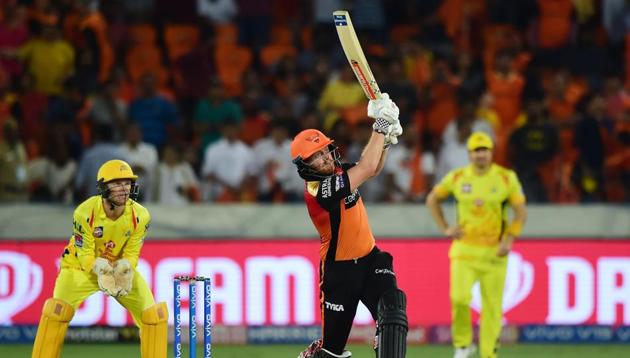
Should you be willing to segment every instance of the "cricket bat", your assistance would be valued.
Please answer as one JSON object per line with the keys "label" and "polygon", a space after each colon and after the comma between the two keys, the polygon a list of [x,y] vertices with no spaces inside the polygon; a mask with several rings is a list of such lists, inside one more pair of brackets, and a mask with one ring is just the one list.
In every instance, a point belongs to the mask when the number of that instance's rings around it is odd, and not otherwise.
{"label": "cricket bat", "polygon": [[368,99],[374,100],[380,98],[381,92],[368,64],[356,34],[348,11],[343,10],[333,11],[333,16],[334,22],[342,47],[352,69]]}

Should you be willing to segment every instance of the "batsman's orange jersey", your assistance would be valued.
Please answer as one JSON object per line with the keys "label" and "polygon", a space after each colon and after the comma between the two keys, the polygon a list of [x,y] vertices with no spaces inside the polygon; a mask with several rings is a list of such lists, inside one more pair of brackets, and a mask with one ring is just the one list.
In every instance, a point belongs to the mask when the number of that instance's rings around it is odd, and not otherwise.
{"label": "batsman's orange jersey", "polygon": [[321,240],[320,255],[322,261],[330,260],[335,261],[349,260],[363,257],[370,253],[375,245],[375,240],[370,229],[366,210],[358,190],[351,192],[349,179],[346,171],[354,165],[344,163],[335,174],[320,181],[310,181],[306,183],[306,188],[304,197],[310,217],[318,232]]}
{"label": "batsman's orange jersey", "polygon": [[462,242],[480,246],[493,246],[498,244],[505,232],[508,217],[507,212],[507,204],[515,205],[526,202],[520,183],[515,172],[493,163],[490,168],[485,174],[479,175],[475,173],[472,165],[452,170],[444,178],[434,189],[439,198],[443,199],[452,194],[456,200],[456,206],[457,222],[463,232]]}
{"label": "batsman's orange jersey", "polygon": [[93,196],[82,203],[75,209],[73,217],[73,234],[62,256],[61,267],[80,269],[86,271],[91,271],[96,257],[102,257],[107,259],[111,262],[121,258],[126,258],[135,269],[143,242],[149,227],[150,217],[148,210],[138,203],[132,200],[128,200],[123,214],[115,220],[108,218],[105,213],[103,206],[103,200],[101,196]]}

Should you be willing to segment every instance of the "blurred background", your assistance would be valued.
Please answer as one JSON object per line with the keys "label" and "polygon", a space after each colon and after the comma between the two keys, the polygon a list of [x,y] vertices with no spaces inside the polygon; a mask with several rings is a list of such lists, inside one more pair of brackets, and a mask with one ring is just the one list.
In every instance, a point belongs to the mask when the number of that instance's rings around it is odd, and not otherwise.
{"label": "blurred background", "polygon": [[[51,295],[59,256],[71,232],[72,207],[95,193],[98,166],[113,157],[128,161],[140,178],[141,203],[150,209],[154,219],[140,267],[158,299],[172,302],[172,277],[183,273],[213,277],[218,342],[234,343],[305,342],[318,335],[317,282],[318,241],[302,202],[303,183],[290,161],[290,139],[303,128],[319,128],[332,137],[346,161],[357,161],[372,129],[364,95],[348,65],[331,20],[333,10],[348,9],[379,87],[397,102],[405,134],[391,151],[382,175],[360,187],[379,245],[393,253],[399,280],[409,296],[412,343],[446,343],[449,339],[447,242],[441,238],[423,205],[426,194],[449,170],[468,163],[465,140],[472,131],[483,130],[496,140],[495,161],[517,171],[530,205],[530,219],[511,256],[505,302],[507,342],[630,342],[630,121],[630,4],[624,0],[301,0],[1,0],[0,7],[0,333],[16,342],[28,342],[44,300]],[[114,301],[97,294],[79,310],[72,325],[111,328],[123,342],[122,328],[133,323]],[[353,341],[370,342],[373,329],[365,310],[359,310]],[[273,326],[313,326],[315,330],[273,331]],[[249,326],[271,327],[271,331],[257,331]]]}

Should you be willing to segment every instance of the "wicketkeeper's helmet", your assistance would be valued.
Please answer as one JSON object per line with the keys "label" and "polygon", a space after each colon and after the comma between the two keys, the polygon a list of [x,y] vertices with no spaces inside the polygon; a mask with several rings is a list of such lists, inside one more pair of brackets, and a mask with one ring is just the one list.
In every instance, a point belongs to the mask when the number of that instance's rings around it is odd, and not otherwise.
{"label": "wicketkeeper's helmet", "polygon": [[97,188],[98,192],[102,197],[107,199],[110,195],[110,191],[107,186],[107,183],[115,180],[126,179],[131,180],[131,187],[130,198],[133,200],[137,200],[139,192],[139,188],[136,182],[138,177],[134,174],[132,169],[128,163],[122,160],[115,159],[113,160],[109,160],[100,167],[97,174]]}
{"label": "wicketkeeper's helmet", "polygon": [[325,175],[319,173],[311,168],[306,162],[313,154],[325,148],[328,148],[332,154],[336,166],[340,167],[340,159],[337,147],[332,144],[334,141],[318,130],[314,129],[307,129],[300,132],[293,140],[291,144],[291,154],[293,163],[297,166],[298,174],[305,180],[310,181],[321,180],[331,175],[329,174]]}

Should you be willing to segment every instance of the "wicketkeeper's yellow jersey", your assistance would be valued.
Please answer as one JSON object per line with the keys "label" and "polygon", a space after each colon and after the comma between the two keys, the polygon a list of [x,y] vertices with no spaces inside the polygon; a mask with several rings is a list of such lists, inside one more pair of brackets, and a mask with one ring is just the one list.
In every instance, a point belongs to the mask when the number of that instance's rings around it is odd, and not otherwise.
{"label": "wicketkeeper's yellow jersey", "polygon": [[61,267],[81,269],[85,271],[91,271],[96,257],[104,257],[112,262],[121,258],[126,258],[135,269],[143,242],[149,227],[150,217],[148,210],[138,203],[132,200],[128,200],[123,214],[117,220],[111,220],[106,216],[103,206],[102,196],[93,196],[82,203],[75,209],[73,217],[73,234],[62,256]]}
{"label": "wicketkeeper's yellow jersey", "polygon": [[522,192],[521,184],[513,171],[495,164],[483,175],[475,174],[472,165],[452,170],[444,178],[434,189],[439,198],[443,199],[452,194],[456,200],[457,221],[463,232],[462,242],[474,245],[485,246],[493,246],[498,244],[505,232],[508,218],[507,204],[517,204],[525,202],[525,197]]}

